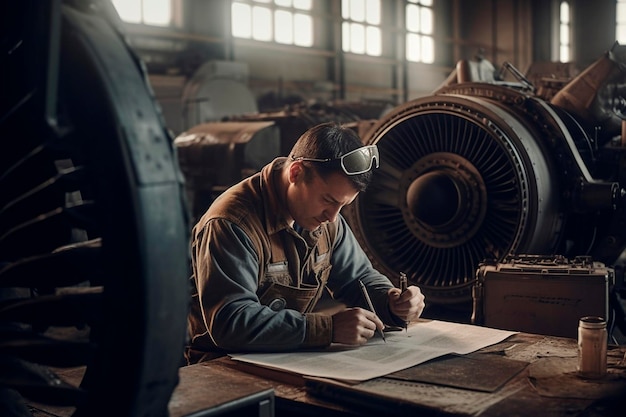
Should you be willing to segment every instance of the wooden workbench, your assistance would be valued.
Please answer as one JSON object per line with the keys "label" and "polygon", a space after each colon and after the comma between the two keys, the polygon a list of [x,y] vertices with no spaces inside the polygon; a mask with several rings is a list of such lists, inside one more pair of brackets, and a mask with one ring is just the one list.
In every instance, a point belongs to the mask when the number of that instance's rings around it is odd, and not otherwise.
{"label": "wooden workbench", "polygon": [[[473,379],[480,384],[480,379],[501,378],[502,367],[495,365],[505,359],[527,363],[499,388],[491,392],[482,392],[430,383],[414,383],[386,377],[376,378],[346,389],[325,386],[321,390],[318,382],[286,375],[280,372],[269,373],[224,357],[180,369],[181,380],[170,401],[170,417],[181,417],[203,410],[224,411],[229,404],[254,404],[273,395],[271,407],[276,416],[314,416],[335,417],[414,415],[462,416],[475,415],[479,409],[481,417],[539,416],[544,417],[609,417],[626,415],[626,346],[610,346],[608,353],[608,376],[596,382],[584,380],[576,376],[577,342],[572,339],[521,333],[512,336],[500,343],[482,349],[471,355],[481,357],[485,366],[444,371],[453,380]],[[30,403],[34,416],[70,417],[73,411]],[[81,377],[79,371],[68,371],[60,376],[71,383],[77,383]],[[206,411],[206,415],[220,415]],[[392,385],[392,391],[384,389]]]}
{"label": "wooden workbench", "polygon": [[481,417],[511,417],[515,416],[572,417],[626,416],[626,346],[610,346],[608,353],[608,373],[606,378],[596,381],[580,379],[576,374],[577,354],[577,343],[574,339],[519,333],[498,344],[484,348],[473,354],[472,358],[482,356],[482,369],[473,368],[445,370],[445,364],[440,366],[451,380],[474,380],[480,386],[480,379],[502,379],[502,360],[527,363],[499,388],[492,392],[482,392],[430,383],[414,383],[387,377],[376,378],[354,386],[326,386],[321,390],[317,381],[298,380],[292,376],[283,377],[280,372],[254,371],[254,367],[241,364],[228,358],[217,359],[206,365],[214,372],[237,375],[253,372],[258,375],[255,380],[271,381],[275,391],[277,416],[299,415],[384,416],[430,415],[445,416],[467,416],[479,413]]}
{"label": "wooden workbench", "polygon": [[[197,365],[181,367],[179,371],[179,382],[170,399],[168,409],[169,417],[214,417],[219,416],[230,417],[241,416],[274,417],[274,391],[272,382],[249,376],[245,374],[233,373],[228,369],[213,366],[209,362]],[[27,405],[33,417],[70,417],[76,412],[76,407],[67,407],[31,402]],[[78,387],[84,375],[84,368],[56,370],[56,374],[66,382]],[[116,398],[110,398],[114,402]]]}

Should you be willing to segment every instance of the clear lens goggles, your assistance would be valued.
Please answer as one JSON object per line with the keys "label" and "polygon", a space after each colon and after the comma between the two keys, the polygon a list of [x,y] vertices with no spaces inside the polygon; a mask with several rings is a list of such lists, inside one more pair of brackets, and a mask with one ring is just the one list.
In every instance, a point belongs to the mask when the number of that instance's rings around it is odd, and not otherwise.
{"label": "clear lens goggles", "polygon": [[291,159],[297,160],[315,162],[322,162],[340,161],[340,164],[344,172],[348,175],[358,175],[370,171],[375,160],[375,167],[379,168],[379,154],[377,145],[368,145],[354,150],[347,153],[338,158],[320,159],[300,157],[295,157]]}

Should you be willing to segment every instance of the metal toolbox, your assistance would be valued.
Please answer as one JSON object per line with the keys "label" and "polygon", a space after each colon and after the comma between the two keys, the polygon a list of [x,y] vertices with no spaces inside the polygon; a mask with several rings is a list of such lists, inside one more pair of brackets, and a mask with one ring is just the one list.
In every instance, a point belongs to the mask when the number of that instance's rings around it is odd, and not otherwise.
{"label": "metal toolbox", "polygon": [[577,257],[571,260],[559,255],[554,256],[532,255],[518,255],[514,257],[509,257],[500,262],[482,262],[478,267],[472,293],[473,297],[472,323],[489,327],[540,334],[576,338],[577,334],[578,321],[581,317],[592,315],[609,319],[609,292],[615,272],[602,263],[592,261],[590,257]]}

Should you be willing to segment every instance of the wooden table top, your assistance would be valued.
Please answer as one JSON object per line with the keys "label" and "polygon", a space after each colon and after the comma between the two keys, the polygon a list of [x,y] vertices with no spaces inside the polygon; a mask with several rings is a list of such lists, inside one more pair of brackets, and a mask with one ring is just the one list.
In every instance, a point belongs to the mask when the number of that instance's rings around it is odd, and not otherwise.
{"label": "wooden table top", "polygon": [[475,415],[478,406],[482,417],[503,417],[536,415],[544,417],[603,416],[626,415],[626,346],[609,346],[607,362],[608,366],[608,376],[598,381],[580,379],[576,373],[577,355],[577,341],[573,339],[524,333],[518,333],[499,343],[479,350],[471,357],[484,356],[483,362],[488,369],[449,369],[450,379],[463,379],[462,372],[470,372],[466,379],[474,379],[478,385],[492,371],[494,380],[503,369],[499,366],[504,358],[529,364],[517,370],[508,382],[494,392],[486,393],[428,383],[407,383],[386,377],[365,381],[365,387],[374,391],[392,384],[401,397],[404,385],[409,405],[397,403],[395,398],[369,401],[368,395],[355,397],[352,402],[341,396],[346,394],[339,392],[332,396],[315,394],[315,390],[307,389],[306,380],[275,371],[258,370],[252,365],[241,364],[227,357],[216,359],[207,364],[213,371],[242,376],[247,373],[252,377],[271,383],[277,400],[277,415],[285,414],[283,408],[308,410],[312,416],[327,413],[349,416],[380,416],[383,409],[385,415],[406,416],[408,411],[420,410],[420,415],[447,415],[454,416]]}
{"label": "wooden table top", "polygon": [[[489,394],[431,383],[405,383],[406,391],[402,391],[404,382],[383,377],[361,383],[376,391],[394,383],[394,395],[408,398],[408,407],[396,398],[375,399],[377,395],[367,395],[351,401],[340,392],[333,396],[321,395],[309,386],[304,378],[285,375],[281,372],[272,373],[224,357],[180,369],[180,382],[170,400],[170,417],[180,417],[246,397],[267,395],[270,391],[274,394],[276,416],[361,416],[380,416],[382,406],[385,415],[406,415],[407,410],[421,410],[420,415],[446,415],[455,416],[472,415],[482,406],[481,417],[503,417],[535,415],[545,417],[568,417],[579,416],[592,417],[626,415],[626,346],[609,346],[607,362],[608,373],[606,378],[596,381],[585,380],[578,377],[575,371],[577,360],[577,341],[572,339],[522,333],[518,333],[497,344],[481,349],[473,355],[483,355],[486,360],[484,368],[450,369],[451,378],[463,379],[462,372],[469,372],[477,382],[492,370],[495,377],[500,370],[490,364],[501,363],[503,358],[529,363],[499,389]],[[70,417],[74,409],[48,406],[34,403],[29,405],[34,417]],[[60,377],[70,383],[78,384],[82,378],[82,369],[59,371]]]}

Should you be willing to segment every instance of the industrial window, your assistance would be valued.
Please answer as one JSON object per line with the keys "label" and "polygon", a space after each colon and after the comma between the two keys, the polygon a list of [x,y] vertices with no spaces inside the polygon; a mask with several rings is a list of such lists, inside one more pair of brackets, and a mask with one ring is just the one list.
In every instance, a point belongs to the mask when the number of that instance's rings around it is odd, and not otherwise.
{"label": "industrial window", "polygon": [[571,36],[570,9],[568,1],[562,1],[560,4],[560,9],[559,13],[560,17],[559,36],[559,58],[560,62],[570,62],[570,52],[571,44],[570,40]]}
{"label": "industrial window", "polygon": [[166,26],[170,25],[172,19],[171,0],[113,0],[113,4],[122,20],[132,23],[140,23],[149,25]]}
{"label": "industrial window", "polygon": [[252,39],[260,41],[274,41],[278,43],[309,47],[313,45],[313,25],[311,13],[313,0],[257,0],[247,1],[239,0],[233,2],[231,8],[231,18],[232,36],[239,38]]}
{"label": "industrial window", "polygon": [[349,52],[357,54],[364,54],[372,56],[379,56],[382,54],[381,15],[381,7],[380,0],[342,0],[342,48],[344,52]]}
{"label": "industrial window", "polygon": [[434,63],[434,60],[433,18],[432,0],[407,0],[405,7],[406,45],[406,60],[414,62]]}
{"label": "industrial window", "polygon": [[616,40],[622,45],[626,44],[626,0],[617,0],[616,7]]}

